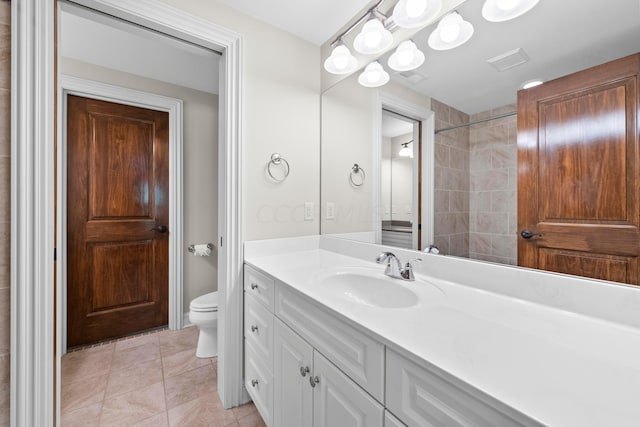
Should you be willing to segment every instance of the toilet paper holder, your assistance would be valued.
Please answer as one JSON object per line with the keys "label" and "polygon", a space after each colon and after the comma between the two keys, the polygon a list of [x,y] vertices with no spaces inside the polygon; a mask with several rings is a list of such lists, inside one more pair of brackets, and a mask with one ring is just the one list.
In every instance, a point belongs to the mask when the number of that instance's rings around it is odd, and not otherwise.
{"label": "toilet paper holder", "polygon": [[[192,244],[188,246],[188,251],[191,253],[195,253],[195,244]],[[208,249],[213,250],[215,246],[211,243],[208,243],[207,246]]]}

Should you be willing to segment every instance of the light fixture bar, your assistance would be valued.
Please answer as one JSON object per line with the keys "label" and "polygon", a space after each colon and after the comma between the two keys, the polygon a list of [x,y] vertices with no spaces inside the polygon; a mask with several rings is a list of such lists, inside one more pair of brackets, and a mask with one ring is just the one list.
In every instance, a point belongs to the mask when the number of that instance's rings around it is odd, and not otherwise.
{"label": "light fixture bar", "polygon": [[334,40],[330,43],[330,47],[333,47],[345,37],[356,27],[372,15],[379,18],[384,18],[382,20],[383,24],[386,24],[385,20],[388,18],[377,9],[385,0],[379,0],[374,6],[367,10],[367,12],[356,21],[353,23]]}

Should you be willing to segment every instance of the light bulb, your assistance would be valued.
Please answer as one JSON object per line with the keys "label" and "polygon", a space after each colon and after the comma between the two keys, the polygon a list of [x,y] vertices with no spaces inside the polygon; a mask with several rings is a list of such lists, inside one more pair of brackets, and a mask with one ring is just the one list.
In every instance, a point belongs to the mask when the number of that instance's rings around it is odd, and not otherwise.
{"label": "light bulb", "polygon": [[423,14],[427,7],[427,0],[407,0],[405,6],[405,11],[406,15],[410,18],[418,18],[422,14]]}
{"label": "light bulb", "polygon": [[339,45],[334,48],[329,58],[325,61],[324,66],[326,70],[334,74],[346,74],[357,69],[357,60],[351,54],[348,48],[343,45]]}
{"label": "light bulb", "polygon": [[364,43],[368,48],[373,49],[377,47],[380,43],[382,39],[382,35],[378,32],[369,32],[364,35]]}
{"label": "light bulb", "polygon": [[368,65],[366,67],[359,77],[358,80],[360,84],[366,87],[377,87],[383,85],[387,83],[389,79],[389,75],[376,60]]}
{"label": "light bulb", "polygon": [[459,37],[461,29],[460,26],[460,22],[462,21],[462,17],[456,13],[451,13],[443,18],[440,22],[439,26],[440,28],[440,38],[446,43],[451,43]]}
{"label": "light bulb", "polygon": [[516,8],[520,2],[519,0],[497,0],[496,3],[498,8],[503,11],[508,11],[512,10]]}
{"label": "light bulb", "polygon": [[414,55],[412,51],[407,49],[398,52],[397,59],[398,63],[402,66],[406,66],[410,64],[413,60],[414,59]]}

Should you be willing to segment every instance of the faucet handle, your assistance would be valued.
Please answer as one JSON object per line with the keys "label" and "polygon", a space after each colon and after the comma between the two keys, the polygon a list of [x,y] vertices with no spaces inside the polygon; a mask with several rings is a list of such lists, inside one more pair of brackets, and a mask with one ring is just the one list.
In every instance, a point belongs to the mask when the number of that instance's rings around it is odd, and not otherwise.
{"label": "faucet handle", "polygon": [[404,268],[402,269],[401,274],[402,278],[406,280],[411,281],[415,280],[415,275],[414,277],[412,262],[422,262],[422,258],[412,258],[407,261]]}

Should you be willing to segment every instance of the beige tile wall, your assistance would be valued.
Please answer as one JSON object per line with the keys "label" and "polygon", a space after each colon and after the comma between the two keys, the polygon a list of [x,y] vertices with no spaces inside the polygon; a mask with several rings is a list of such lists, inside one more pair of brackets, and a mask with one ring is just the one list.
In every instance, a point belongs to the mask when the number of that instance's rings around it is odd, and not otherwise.
{"label": "beige tile wall", "polygon": [[[470,257],[483,260],[517,265],[517,170],[516,115],[508,117],[472,125],[470,129],[470,222],[469,245]],[[472,115],[470,119],[474,121],[517,110],[515,105],[508,105],[500,108]]]}
{"label": "beige tile wall", "polygon": [[[469,256],[469,191],[470,187],[469,174],[469,127],[463,127],[458,129],[437,133],[435,137],[435,204],[434,209],[435,213],[434,242],[443,253],[460,256]],[[468,115],[436,100],[432,99],[431,107],[435,114],[435,130],[469,122]]]}
{"label": "beige tile wall", "polygon": [[10,112],[10,88],[11,84],[10,73],[10,16],[11,2],[0,1],[0,426],[9,426],[10,366],[10,287],[9,273],[10,251]]}

